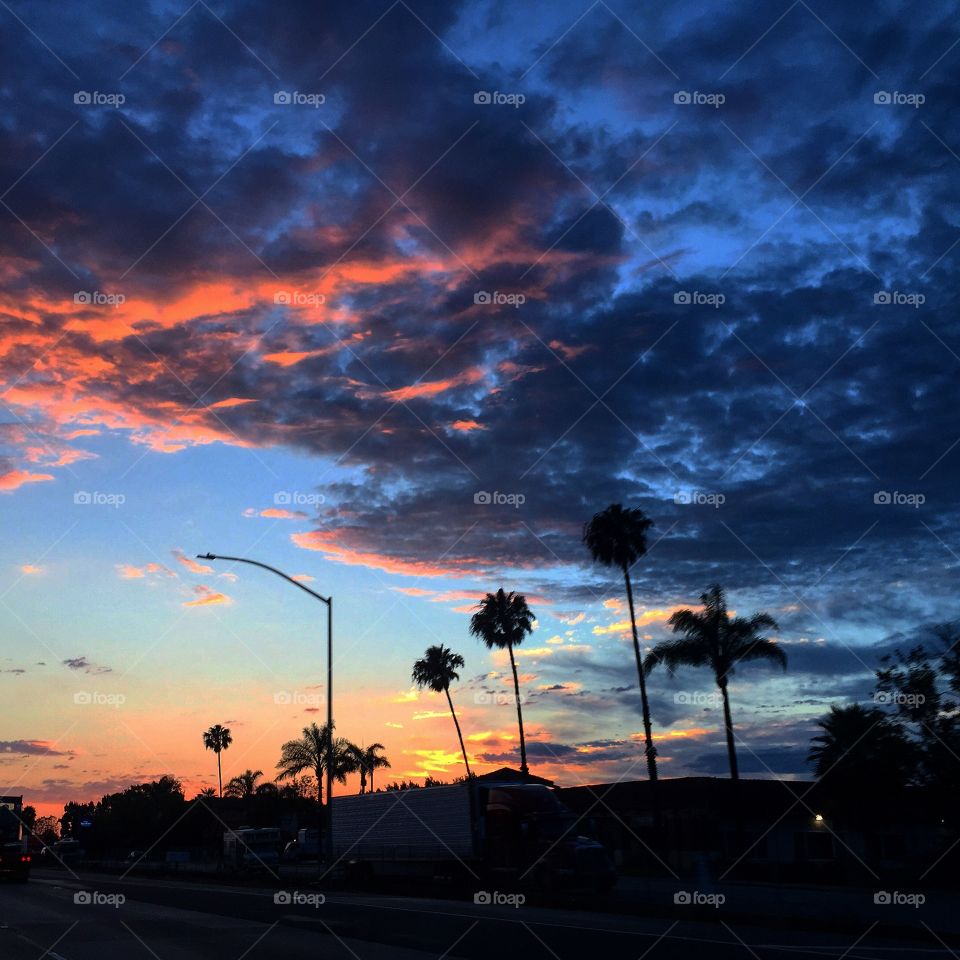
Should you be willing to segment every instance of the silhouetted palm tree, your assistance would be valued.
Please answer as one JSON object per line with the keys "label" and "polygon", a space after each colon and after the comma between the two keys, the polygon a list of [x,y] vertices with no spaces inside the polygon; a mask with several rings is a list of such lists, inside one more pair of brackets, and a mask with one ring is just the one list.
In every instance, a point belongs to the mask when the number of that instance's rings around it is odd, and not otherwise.
{"label": "silhouetted palm tree", "polygon": [[428,647],[423,658],[416,661],[413,667],[412,680],[420,688],[429,687],[432,691],[445,693],[453,719],[460,744],[467,775],[470,778],[471,773],[462,734],[449,690],[450,683],[459,680],[459,670],[465,667],[464,657],[441,645]]}
{"label": "silhouetted palm tree", "polygon": [[214,751],[217,756],[219,795],[222,799],[223,791],[220,753],[232,744],[232,736],[229,729],[217,723],[203,733],[203,740],[205,748]]}
{"label": "silhouetted palm tree", "polygon": [[205,799],[217,797],[217,791],[213,788],[204,788],[200,790],[197,796],[199,798],[205,798]]}
{"label": "silhouetted palm tree", "polygon": [[739,779],[732,720],[729,702],[728,683],[737,663],[760,660],[777,663],[786,671],[787,657],[779,645],[763,636],[764,631],[780,629],[775,620],[767,613],[759,613],[749,618],[729,617],[725,594],[718,584],[700,596],[703,612],[686,609],[675,612],[668,622],[679,638],[660,642],[646,657],[644,665],[647,673],[662,662],[672,674],[678,666],[711,667],[722,696],[727,745],[732,779]]}
{"label": "silhouetted palm tree", "polygon": [[[327,766],[327,748],[332,732],[326,723],[320,728],[314,722],[303,729],[301,738],[283,743],[280,761],[276,765],[279,772],[277,780],[291,779],[306,771],[312,772],[316,778],[317,798],[319,803],[323,803],[323,779]],[[349,741],[340,737],[334,737],[332,746],[333,760],[332,778],[344,784],[348,774],[356,771],[356,760],[351,753]]]}
{"label": "silhouetted palm tree", "polygon": [[375,769],[382,768],[389,768],[391,765],[389,761],[382,753],[385,749],[384,744],[376,743],[363,747],[350,743],[348,749],[354,761],[355,770],[360,776],[360,794],[366,793],[368,774],[370,783],[370,792],[373,792],[374,776]]}
{"label": "silhouetted palm tree", "polygon": [[823,732],[813,738],[807,760],[814,765],[816,776],[837,793],[854,795],[868,793],[880,785],[885,789],[905,785],[916,768],[915,749],[899,727],[881,710],[853,704],[841,707],[833,705],[827,715],[816,722]]}
{"label": "silhouetted palm tree", "polygon": [[232,798],[246,799],[252,796],[255,792],[257,786],[257,782],[264,774],[259,770],[255,771],[248,769],[241,774],[233,778],[228,782],[226,790],[226,796]]}
{"label": "silhouetted palm tree", "polygon": [[[647,551],[646,533],[653,523],[639,508],[624,508],[619,504],[612,504],[604,510],[596,514],[584,527],[582,539],[595,561],[620,568],[623,574],[628,602],[641,701],[645,739],[645,753],[650,781],[657,783],[656,749],[653,742],[650,711],[636,623],[630,568]],[[655,818],[659,816],[657,787],[652,787]]]}
{"label": "silhouetted palm tree", "polygon": [[533,615],[523,595],[512,592],[506,594],[501,587],[496,594],[489,593],[479,602],[477,611],[471,618],[470,633],[481,639],[489,649],[507,649],[513,674],[519,731],[521,758],[521,773],[528,775],[519,683],[514,654],[514,647],[522,643],[525,636],[532,632]]}

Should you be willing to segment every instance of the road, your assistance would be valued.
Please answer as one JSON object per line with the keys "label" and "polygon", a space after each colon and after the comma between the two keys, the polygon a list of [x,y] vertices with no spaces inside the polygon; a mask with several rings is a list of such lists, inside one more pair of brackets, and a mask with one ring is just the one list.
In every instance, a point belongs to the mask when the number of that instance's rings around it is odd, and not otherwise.
{"label": "road", "polygon": [[371,960],[433,957],[499,960],[522,956],[524,960],[582,958],[669,960],[694,957],[728,960],[831,960],[946,960],[957,955],[930,940],[881,939],[867,926],[860,935],[774,930],[729,923],[608,915],[541,907],[479,904],[415,897],[329,893],[322,904],[308,887],[300,891],[228,886],[210,883],[87,875],[74,878],[65,872],[37,871],[28,885],[0,885],[0,956],[7,960],[102,960],[115,957],[172,960],[260,960],[265,958]]}

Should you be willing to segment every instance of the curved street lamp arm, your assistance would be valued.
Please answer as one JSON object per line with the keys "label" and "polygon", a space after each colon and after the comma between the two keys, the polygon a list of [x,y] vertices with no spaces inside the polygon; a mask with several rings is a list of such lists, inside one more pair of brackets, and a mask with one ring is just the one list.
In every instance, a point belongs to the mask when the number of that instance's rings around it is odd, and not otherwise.
{"label": "curved street lamp arm", "polygon": [[331,603],[331,598],[323,596],[281,571],[273,567],[258,561],[242,558],[209,553],[201,555],[197,555],[197,559],[210,560],[221,560],[245,563],[256,566],[269,571],[277,575],[301,589],[315,598],[325,603],[329,606]]}

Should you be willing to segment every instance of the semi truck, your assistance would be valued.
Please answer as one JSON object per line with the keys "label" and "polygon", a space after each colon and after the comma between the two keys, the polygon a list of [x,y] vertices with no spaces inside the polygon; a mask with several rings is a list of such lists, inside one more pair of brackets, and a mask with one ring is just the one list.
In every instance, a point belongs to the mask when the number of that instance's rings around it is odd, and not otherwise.
{"label": "semi truck", "polygon": [[615,881],[615,870],[603,845],[577,832],[575,816],[560,802],[553,789],[545,785],[467,781],[459,784],[336,797],[332,801],[334,859],[347,875],[361,879],[381,877],[415,877],[450,880],[472,880],[501,889],[511,884],[552,891],[566,887],[596,891],[608,890]]}
{"label": "semi truck", "polygon": [[28,838],[22,822],[22,796],[0,796],[0,875],[21,882],[27,882],[29,876],[31,857],[28,851]]}

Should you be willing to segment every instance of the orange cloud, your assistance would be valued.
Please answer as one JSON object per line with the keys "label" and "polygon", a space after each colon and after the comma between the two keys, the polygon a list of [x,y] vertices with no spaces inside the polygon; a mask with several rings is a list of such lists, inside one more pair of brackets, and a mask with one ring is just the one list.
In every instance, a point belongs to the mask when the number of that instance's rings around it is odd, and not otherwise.
{"label": "orange cloud", "polygon": [[[679,606],[666,609],[650,609],[637,614],[636,621],[638,627],[657,622],[666,622],[674,612],[683,608]],[[595,625],[592,629],[592,633],[597,636],[612,634],[618,634],[625,635],[631,632],[631,621],[627,619],[606,625]],[[608,606],[609,601],[603,605]]]}
{"label": "orange cloud", "polygon": [[21,470],[12,470],[0,476],[0,492],[11,492],[26,484],[31,483],[50,481],[54,480],[53,475],[49,474],[33,473]]}
{"label": "orange cloud", "polygon": [[194,587],[194,593],[198,595],[198,599],[183,602],[183,607],[196,607],[209,605],[228,604],[232,602],[231,598],[224,594],[215,591],[211,588],[201,584]]}
{"label": "orange cloud", "polygon": [[120,577],[124,579],[135,579],[144,578],[146,574],[144,569],[130,564],[117,564],[116,569]]}
{"label": "orange cloud", "polygon": [[176,549],[172,551],[174,557],[185,567],[191,572],[195,574],[213,573],[213,568],[205,564],[201,564],[192,558],[185,555],[182,550]]}
{"label": "orange cloud", "polygon": [[449,425],[452,429],[463,432],[468,432],[476,430],[483,430],[487,429],[486,427],[475,420],[471,419],[461,419],[453,422]]}
{"label": "orange cloud", "polygon": [[228,398],[208,405],[207,409],[227,408],[258,402],[253,398]]}
{"label": "orange cloud", "polygon": [[328,559],[349,565],[362,566],[386,572],[411,576],[438,577],[458,577],[474,572],[486,564],[479,558],[464,558],[447,565],[429,561],[401,558],[350,547],[337,542],[337,537],[342,535],[339,531],[322,530],[291,534],[291,541],[299,547],[324,553]]}
{"label": "orange cloud", "polygon": [[477,383],[485,377],[485,371],[480,367],[472,367],[453,377],[435,381],[427,381],[385,392],[383,396],[387,399],[400,402],[420,397],[432,397],[456,387]]}
{"label": "orange cloud", "polygon": [[32,564],[23,564],[20,569],[24,575],[38,575],[44,573],[44,568],[40,566]]}

